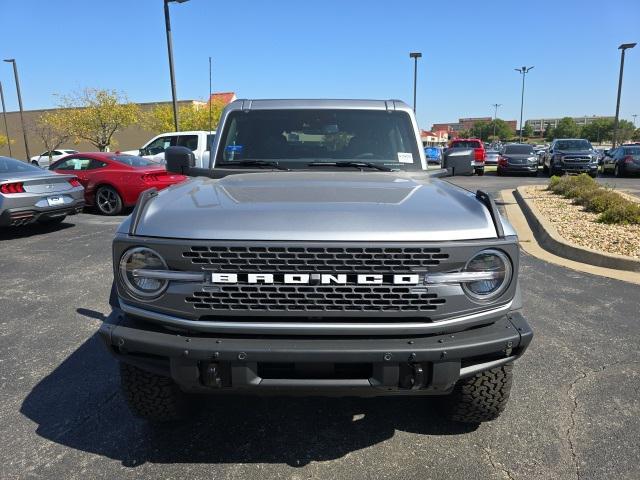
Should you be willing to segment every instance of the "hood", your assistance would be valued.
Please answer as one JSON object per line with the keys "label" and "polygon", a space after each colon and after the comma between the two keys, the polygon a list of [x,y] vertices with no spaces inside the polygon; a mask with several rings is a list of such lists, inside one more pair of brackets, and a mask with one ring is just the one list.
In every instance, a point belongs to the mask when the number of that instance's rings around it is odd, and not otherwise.
{"label": "hood", "polygon": [[429,241],[462,240],[496,237],[495,228],[487,208],[471,193],[436,179],[417,180],[404,173],[306,172],[270,172],[232,175],[218,180],[199,177],[163,190],[148,205],[135,233],[144,236],[219,240],[384,241]]}
{"label": "hood", "polygon": [[537,159],[535,154],[533,153],[529,153],[531,154],[503,154],[503,157],[509,161],[509,162],[517,164],[522,163],[527,163],[529,158],[530,158],[534,159],[537,163]]}
{"label": "hood", "polygon": [[592,155],[595,153],[591,150],[556,150],[554,153],[565,155],[587,156]]}

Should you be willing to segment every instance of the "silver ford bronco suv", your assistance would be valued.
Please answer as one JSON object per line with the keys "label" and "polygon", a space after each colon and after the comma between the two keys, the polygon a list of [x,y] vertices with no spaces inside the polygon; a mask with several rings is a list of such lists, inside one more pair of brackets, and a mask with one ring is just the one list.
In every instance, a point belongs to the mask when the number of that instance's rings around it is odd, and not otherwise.
{"label": "silver ford bronco suv", "polygon": [[445,396],[435,406],[444,409],[452,420],[475,423],[495,419],[505,408],[511,385],[512,363],[524,353],[534,334],[520,312],[518,281],[519,246],[513,229],[501,216],[486,192],[469,192],[429,174],[414,115],[405,103],[395,100],[236,100],[224,109],[211,153],[210,168],[196,168],[191,150],[173,146],[166,151],[167,170],[193,177],[160,192],[144,191],[131,215],[120,226],[113,242],[114,281],[110,301],[113,310],[99,331],[110,352],[119,360],[123,391],[134,414],[156,421],[179,419],[192,410],[188,400],[198,394],[247,394],[368,396],[383,395]]}

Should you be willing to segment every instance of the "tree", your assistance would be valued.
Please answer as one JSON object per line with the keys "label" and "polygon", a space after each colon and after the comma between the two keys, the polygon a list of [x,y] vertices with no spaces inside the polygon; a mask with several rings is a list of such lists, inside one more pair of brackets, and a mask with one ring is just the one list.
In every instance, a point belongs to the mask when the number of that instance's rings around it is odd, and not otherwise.
{"label": "tree", "polygon": [[71,134],[65,123],[65,114],[58,111],[59,112],[49,112],[41,115],[36,123],[31,128],[32,132],[41,140],[48,153],[50,164],[52,161],[52,151],[57,149],[63,144],[69,140]]}
{"label": "tree", "polygon": [[7,137],[4,135],[0,134],[0,147],[6,146],[9,143]]}
{"label": "tree", "polygon": [[130,103],[126,97],[114,90],[106,90],[87,88],[81,92],[66,96],[60,96],[60,107],[64,110],[60,112],[62,128],[68,132],[76,141],[85,140],[91,143],[100,151],[105,151],[112,143],[114,134],[124,128],[140,120],[140,109],[136,104]]}
{"label": "tree", "polygon": [[[189,104],[180,106],[178,113],[180,131],[201,130],[208,131],[210,127],[209,104]],[[151,111],[144,115],[143,122],[146,128],[156,133],[173,131],[174,127],[172,105],[168,104],[161,104],[155,106]],[[218,123],[225,104],[220,101],[215,101],[211,106],[211,129],[215,129]]]}
{"label": "tree", "polygon": [[608,141],[612,139],[613,127],[614,123],[612,119],[597,119],[592,122],[582,127],[580,136],[589,140],[592,142],[600,143],[604,141]]}
{"label": "tree", "polygon": [[632,137],[632,140],[636,141],[640,141],[640,128],[639,128],[637,129],[636,129]]}
{"label": "tree", "polygon": [[631,140],[634,134],[635,128],[633,123],[627,120],[619,120],[618,128],[616,136],[617,142],[620,143]]}
{"label": "tree", "polygon": [[557,126],[554,130],[554,138],[575,138],[580,136],[580,129],[576,122],[572,118],[568,117],[564,117],[559,121]]}
{"label": "tree", "polygon": [[485,121],[481,121],[475,122],[471,132],[472,135],[477,137],[484,141],[492,138],[494,133],[494,125],[495,127],[495,137],[504,140],[511,138],[514,134],[514,132],[506,122],[500,119],[496,119],[489,122]]}
{"label": "tree", "polygon": [[532,137],[534,132],[532,127],[531,124],[527,124],[527,122],[522,130],[522,136],[525,137]]}

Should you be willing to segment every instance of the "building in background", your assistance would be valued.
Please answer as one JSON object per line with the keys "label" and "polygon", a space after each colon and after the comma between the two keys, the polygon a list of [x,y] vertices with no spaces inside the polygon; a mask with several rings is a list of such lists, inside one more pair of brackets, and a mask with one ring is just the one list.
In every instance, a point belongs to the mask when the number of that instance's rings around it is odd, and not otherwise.
{"label": "building in background", "polygon": [[[122,150],[134,150],[140,147],[154,136],[162,132],[151,131],[138,124],[134,124],[113,135],[115,142],[111,147],[111,151]],[[9,136],[12,141],[11,148],[13,157],[22,160],[26,160],[19,111],[7,112],[7,120]],[[27,136],[32,156],[43,153],[45,149],[40,139],[29,130],[29,125],[34,125],[42,114],[58,110],[59,109],[40,109],[38,110],[24,110],[24,117],[27,128]],[[95,147],[86,141],[82,141],[77,144],[70,140],[58,148],[65,149],[72,149],[80,151],[96,151]],[[211,99],[215,102],[222,102],[226,104],[236,99],[236,94],[232,92],[213,93]],[[143,114],[148,112],[159,105],[171,105],[171,101],[166,102],[159,102],[137,103]],[[195,100],[182,100],[178,102],[179,107],[186,105],[196,105],[207,106],[206,102]],[[0,156],[9,156],[8,146],[0,146]],[[0,131],[4,136],[4,128]]]}
{"label": "building in background", "polygon": [[[467,118],[459,118],[457,122],[443,123],[434,123],[431,130],[434,132],[443,131],[449,132],[448,133],[451,138],[458,136],[458,133],[464,130],[472,130],[476,122],[490,122],[494,119],[491,117],[471,117]],[[509,127],[515,132],[517,128],[517,120],[505,120]]]}
{"label": "building in background", "polygon": [[422,130],[420,130],[420,135],[423,147],[442,146],[446,145],[449,137],[448,135],[448,131],[445,130],[441,130],[437,132]]}
{"label": "building in background", "polygon": [[[546,118],[525,120],[525,125],[529,125],[532,127],[534,134],[538,136],[543,134],[546,129],[551,128],[556,128],[559,122],[563,117],[559,118]],[[571,117],[576,123],[580,127],[587,125],[597,120],[603,119],[610,120],[614,120],[613,116],[594,116]]]}

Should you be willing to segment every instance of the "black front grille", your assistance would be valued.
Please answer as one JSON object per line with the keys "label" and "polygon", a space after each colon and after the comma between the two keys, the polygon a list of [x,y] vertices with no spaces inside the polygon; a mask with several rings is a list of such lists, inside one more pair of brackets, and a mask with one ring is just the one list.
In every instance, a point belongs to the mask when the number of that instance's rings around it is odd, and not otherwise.
{"label": "black front grille", "polygon": [[563,157],[563,161],[569,163],[587,163],[591,161],[591,158],[587,156],[565,157],[567,156]]}
{"label": "black front grille", "polygon": [[278,247],[234,246],[230,247],[220,246],[194,246],[182,253],[183,257],[190,259],[193,264],[202,265],[219,272],[261,272],[274,273],[278,272],[297,273],[301,272],[310,273],[316,272],[327,273],[401,273],[415,271],[423,271],[428,267],[436,266],[450,256],[437,248],[413,247]]}
{"label": "black front grille", "polygon": [[354,286],[276,285],[255,284],[257,285],[237,285],[221,286],[219,291],[196,291],[185,299],[187,303],[206,314],[206,311],[246,311],[249,315],[253,312],[286,311],[294,311],[314,313],[327,312],[365,312],[369,311],[390,312],[432,312],[445,303],[445,299],[421,289],[409,286],[389,285]]}

